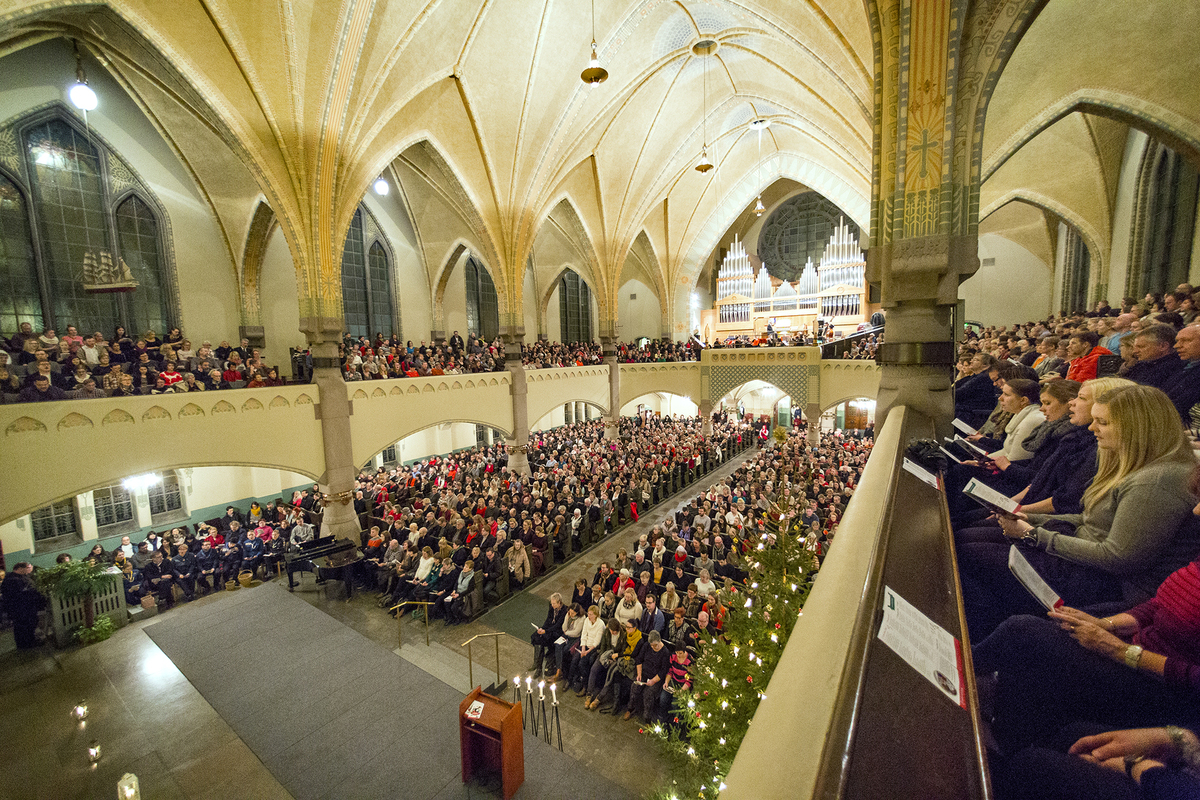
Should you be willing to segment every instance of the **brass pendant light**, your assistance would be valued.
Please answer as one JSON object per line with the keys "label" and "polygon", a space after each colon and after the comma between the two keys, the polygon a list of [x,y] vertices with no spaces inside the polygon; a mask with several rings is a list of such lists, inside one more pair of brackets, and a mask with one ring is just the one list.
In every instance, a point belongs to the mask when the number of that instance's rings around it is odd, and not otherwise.
{"label": "brass pendant light", "polygon": [[[705,60],[703,70],[703,94],[702,107],[703,111],[702,124],[703,139],[702,150],[699,160],[693,169],[703,174],[713,169],[713,164],[707,153],[707,60]],[[704,57],[708,57],[706,52]]]}
{"label": "brass pendant light", "polygon": [[607,70],[600,66],[597,53],[597,43],[595,39],[594,4],[594,0],[592,0],[592,28],[591,57],[587,68],[582,71],[580,76],[582,81],[590,87],[594,88],[605,81],[609,74]]}

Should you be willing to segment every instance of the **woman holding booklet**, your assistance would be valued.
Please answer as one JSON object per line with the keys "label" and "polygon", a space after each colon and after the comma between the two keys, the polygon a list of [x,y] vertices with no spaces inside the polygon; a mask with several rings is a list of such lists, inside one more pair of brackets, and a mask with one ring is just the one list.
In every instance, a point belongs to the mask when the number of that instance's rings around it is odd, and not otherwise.
{"label": "woman holding booklet", "polygon": [[[1191,562],[1200,550],[1200,522],[1189,513],[1195,500],[1189,489],[1189,478],[1196,463],[1170,400],[1159,389],[1132,385],[1102,394],[1092,406],[1092,431],[1099,447],[1096,477],[1084,495],[1083,514],[1017,514],[1000,516],[999,523],[1006,539],[1028,548],[1027,560],[1070,606],[1082,606],[1113,601],[1140,602],[1150,597],[1168,574]],[[1039,606],[1008,570],[1008,542],[964,542],[958,553],[966,617],[972,638],[979,642],[1009,616],[1038,612]]]}
{"label": "woman holding booklet", "polygon": [[[1183,740],[1187,730],[1200,731],[1200,561],[1194,561],[1169,574],[1151,599],[1110,616],[1098,617],[1064,605],[1053,609],[1045,616],[1014,616],[973,648],[974,665],[982,683],[995,683],[992,731],[1002,751],[992,762],[998,797],[1065,797],[1116,798],[1137,797],[1129,780],[1093,755],[1096,748],[1107,739],[1098,732],[1152,726],[1170,726],[1161,734]],[[1170,777],[1168,773],[1144,779],[1136,757],[1122,764],[1130,779],[1147,789],[1149,779]],[[1193,470],[1189,489],[1200,496],[1200,467]],[[1173,766],[1178,759],[1176,754],[1156,767]],[[1154,752],[1140,752],[1143,757],[1158,758]],[[1200,514],[1200,503],[1191,512]]]}

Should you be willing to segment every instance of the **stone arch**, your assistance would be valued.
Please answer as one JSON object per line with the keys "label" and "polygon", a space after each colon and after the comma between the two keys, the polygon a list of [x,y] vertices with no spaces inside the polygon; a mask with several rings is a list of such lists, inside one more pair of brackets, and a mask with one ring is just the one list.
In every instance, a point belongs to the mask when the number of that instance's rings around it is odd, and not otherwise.
{"label": "stone arch", "polygon": [[539,418],[530,422],[530,431],[543,430],[538,426],[541,422],[549,417],[563,405],[579,402],[598,410],[601,418],[608,415],[609,411],[598,403],[593,400],[589,400],[581,398],[564,400],[562,404],[557,405],[539,416]]}
{"label": "stone arch", "polygon": [[257,326],[261,324],[261,301],[259,283],[264,259],[270,239],[278,225],[274,212],[264,200],[260,199],[252,215],[243,249],[241,291],[243,324],[249,326]]}
{"label": "stone arch", "polygon": [[662,262],[644,228],[636,235],[628,248],[622,268],[613,287],[613,309],[619,309],[619,292],[625,281],[625,265],[631,257],[637,260],[651,279],[650,287],[658,301],[660,314],[659,329],[652,338],[658,338],[669,316],[667,284]]}
{"label": "stone arch", "polygon": [[1200,166],[1200,140],[1194,125],[1177,113],[1143,99],[1116,92],[1085,88],[1071,93],[1045,108],[997,148],[985,167],[983,181],[991,176],[1022,147],[1058,121],[1076,112],[1080,112],[1112,119],[1141,130],[1187,158],[1195,165]]}
{"label": "stone arch", "polygon": [[1024,202],[1056,215],[1075,228],[1088,246],[1093,268],[1093,275],[1106,275],[1108,260],[1108,252],[1100,246],[1103,239],[1097,231],[1072,209],[1044,195],[1025,189],[1012,191],[998,198],[991,204],[980,211],[979,221],[983,220],[1002,207],[1011,202]]}
{"label": "stone arch", "polygon": [[421,432],[441,425],[459,423],[480,425],[500,431],[505,439],[511,439],[512,431],[496,424],[494,421],[457,416],[445,419],[421,425],[410,430],[405,428],[397,438],[390,438],[395,434],[389,434],[385,436],[374,436],[368,448],[372,454],[365,460],[370,461],[386,449],[399,443],[405,439]]}

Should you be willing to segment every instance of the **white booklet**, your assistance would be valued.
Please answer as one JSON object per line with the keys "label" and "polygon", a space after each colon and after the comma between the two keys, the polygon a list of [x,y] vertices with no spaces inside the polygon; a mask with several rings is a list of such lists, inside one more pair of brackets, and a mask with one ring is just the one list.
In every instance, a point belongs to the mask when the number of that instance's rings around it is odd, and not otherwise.
{"label": "white booklet", "polygon": [[952,423],[953,427],[961,431],[968,436],[978,433],[977,429],[972,427],[959,418],[955,418]]}
{"label": "white booklet", "polygon": [[934,685],[954,703],[965,709],[966,705],[961,643],[949,632],[885,585],[882,621],[877,635],[879,639]]}
{"label": "white booklet", "polygon": [[925,483],[936,489],[940,488],[937,476],[910,459],[906,457],[903,460],[903,469],[917,477]]}
{"label": "white booklet", "polygon": [[962,492],[987,509],[999,514],[1013,516],[1017,511],[1019,504],[1000,492],[974,478],[967,483]]}
{"label": "white booklet", "polygon": [[956,463],[961,464],[964,462],[953,453],[944,446],[939,446],[939,449],[944,453],[952,460]]}
{"label": "white booklet", "polygon": [[1048,610],[1061,607],[1064,603],[1062,599],[1049,585],[1020,551],[1015,543],[1010,549],[1008,564],[1010,570],[1020,583]]}

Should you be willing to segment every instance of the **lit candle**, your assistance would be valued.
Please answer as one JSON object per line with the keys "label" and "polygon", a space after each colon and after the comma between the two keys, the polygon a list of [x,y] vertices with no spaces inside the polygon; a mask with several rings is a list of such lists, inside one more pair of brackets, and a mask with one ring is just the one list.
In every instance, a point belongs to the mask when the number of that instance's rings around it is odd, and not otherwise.
{"label": "lit candle", "polygon": [[544,700],[544,695],[545,681],[539,681],[538,688],[539,686],[539,700]]}
{"label": "lit candle", "polygon": [[556,683],[551,683],[550,687],[552,694],[552,703],[556,705],[557,703],[556,687]]}
{"label": "lit candle", "polygon": [[527,689],[527,693],[532,695],[532,677],[528,675],[526,679]]}
{"label": "lit candle", "polygon": [[519,689],[520,681],[519,677],[515,677],[513,678],[514,686],[518,689]]}
{"label": "lit candle", "polygon": [[88,715],[88,708],[86,700],[80,700],[72,710],[72,714],[76,719],[81,721],[86,719]]}

